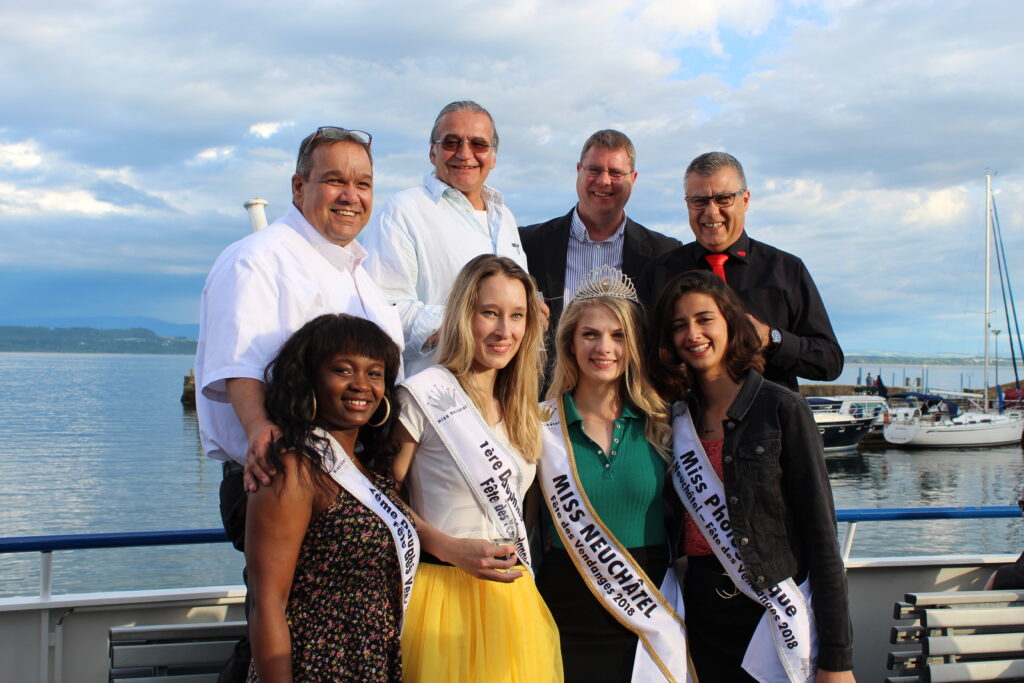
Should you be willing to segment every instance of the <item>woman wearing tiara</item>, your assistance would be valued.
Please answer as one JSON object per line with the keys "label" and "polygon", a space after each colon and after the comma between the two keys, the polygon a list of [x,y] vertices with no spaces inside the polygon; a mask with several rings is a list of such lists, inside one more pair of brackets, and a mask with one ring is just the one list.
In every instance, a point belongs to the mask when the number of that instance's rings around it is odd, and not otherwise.
{"label": "woman wearing tiara", "polygon": [[690,271],[674,278],[663,288],[653,311],[659,346],[652,360],[667,396],[679,400],[673,407],[673,462],[671,482],[686,510],[682,541],[687,559],[684,596],[690,651],[700,681],[852,681],[852,638],[844,568],[836,537],[834,507],[820,437],[806,402],[798,394],[762,378],[761,342],[737,295],[718,277],[706,271]]}
{"label": "woman wearing tiara", "polygon": [[442,682],[488,681],[534,683],[563,680],[557,629],[533,581],[522,501],[533,480],[540,447],[539,413],[536,401],[543,352],[539,301],[533,280],[514,260],[483,254],[463,266],[449,296],[439,334],[438,364],[411,377],[398,390],[403,405],[401,447],[394,466],[395,478],[406,486],[424,550],[404,627],[402,643],[405,681]]}
{"label": "woman wearing tiara", "polygon": [[[681,623],[656,591],[669,563],[663,497],[671,431],[665,406],[652,387],[641,364],[646,352],[646,324],[631,280],[619,271],[605,266],[586,275],[562,314],[555,338],[556,360],[548,400],[544,404],[544,451],[538,475],[551,516],[545,515],[546,549],[538,585],[559,627],[566,681],[629,681],[633,676],[638,637],[653,619],[644,612],[659,612],[664,619],[653,626],[667,631],[661,640],[682,639]],[[675,673],[685,675],[685,659],[675,661]],[[662,663],[672,669],[673,652],[663,653]]]}

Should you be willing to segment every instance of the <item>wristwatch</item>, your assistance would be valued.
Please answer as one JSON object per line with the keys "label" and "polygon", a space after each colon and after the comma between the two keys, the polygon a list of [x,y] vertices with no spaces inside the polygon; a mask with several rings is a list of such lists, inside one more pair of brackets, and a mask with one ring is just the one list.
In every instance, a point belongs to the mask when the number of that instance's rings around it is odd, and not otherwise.
{"label": "wristwatch", "polygon": [[776,328],[770,328],[769,343],[766,350],[772,351],[776,350],[782,343],[782,333]]}

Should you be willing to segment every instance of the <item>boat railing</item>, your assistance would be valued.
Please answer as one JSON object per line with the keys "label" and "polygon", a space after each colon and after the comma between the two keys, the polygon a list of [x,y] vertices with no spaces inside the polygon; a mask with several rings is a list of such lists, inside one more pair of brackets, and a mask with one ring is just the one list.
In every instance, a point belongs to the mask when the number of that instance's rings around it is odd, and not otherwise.
{"label": "boat railing", "polygon": [[[52,552],[60,550],[100,549],[171,545],[185,545],[228,542],[223,528],[208,529],[147,531],[13,537],[0,537],[0,553],[40,552],[40,599],[51,598]],[[970,506],[966,507],[892,508],[868,508],[836,509],[837,523],[847,525],[842,551],[843,562],[849,560],[858,524],[862,522],[1002,518],[1020,518],[1022,513],[1018,506]]]}

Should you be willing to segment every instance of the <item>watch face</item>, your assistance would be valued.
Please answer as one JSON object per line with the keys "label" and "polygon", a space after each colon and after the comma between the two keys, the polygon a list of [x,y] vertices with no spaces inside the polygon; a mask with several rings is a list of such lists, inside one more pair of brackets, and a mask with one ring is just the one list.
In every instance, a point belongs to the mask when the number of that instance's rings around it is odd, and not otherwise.
{"label": "watch face", "polygon": [[782,340],[782,336],[780,331],[774,328],[770,329],[770,339],[772,343],[776,345],[781,344]]}

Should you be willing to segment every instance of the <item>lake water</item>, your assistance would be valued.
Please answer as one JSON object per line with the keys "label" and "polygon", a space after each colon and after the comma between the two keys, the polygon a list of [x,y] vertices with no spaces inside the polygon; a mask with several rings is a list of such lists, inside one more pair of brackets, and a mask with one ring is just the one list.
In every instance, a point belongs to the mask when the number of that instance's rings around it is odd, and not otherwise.
{"label": "lake water", "polygon": [[[221,526],[217,507],[221,468],[201,453],[195,412],[180,405],[182,377],[192,368],[193,357],[120,355],[0,353],[0,536],[212,528]],[[1019,446],[981,451],[905,451],[880,447],[849,456],[827,458],[837,508],[972,505],[1005,505],[1015,501],[1024,481],[1024,462]],[[239,584],[243,557],[226,544],[54,552],[52,593]],[[853,555],[858,556],[976,552],[1017,552],[1024,544],[1024,524],[1019,520],[860,523]],[[38,594],[39,553],[0,554],[0,596]]]}

